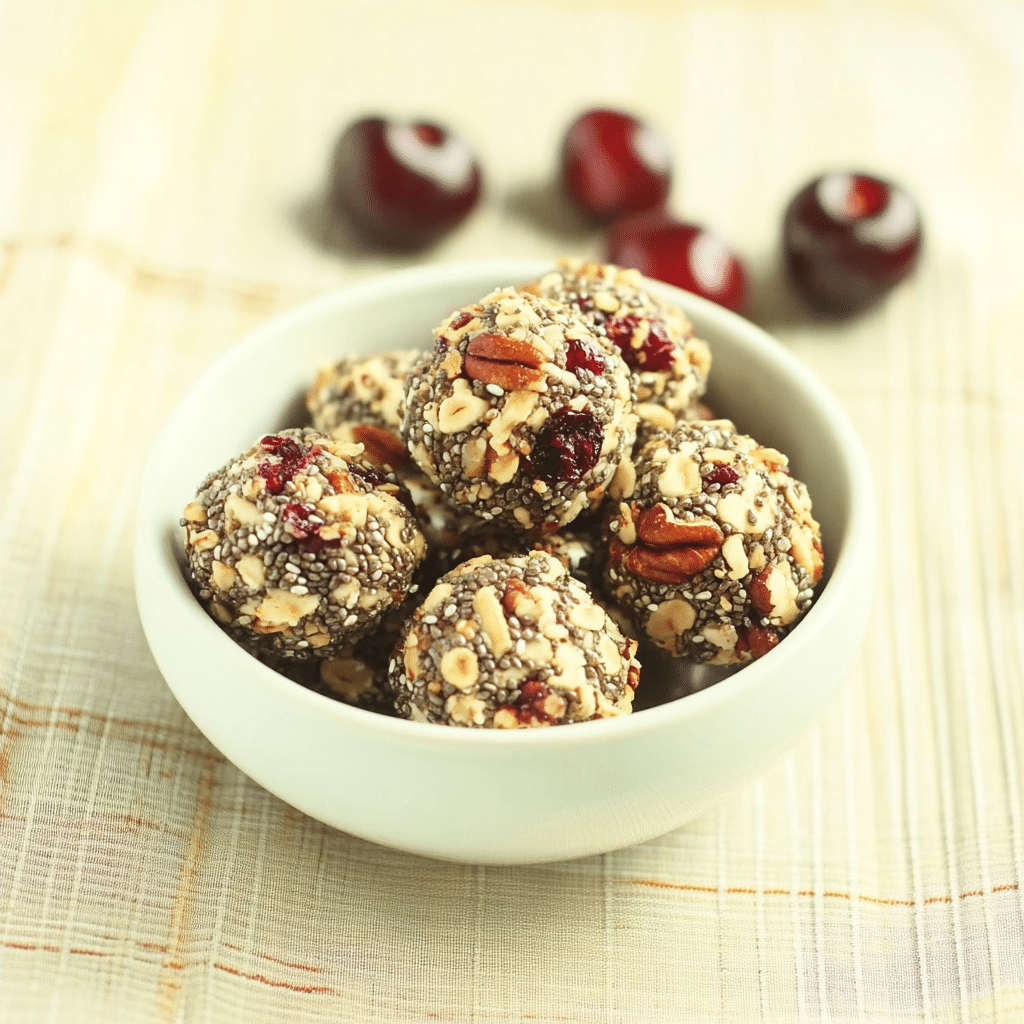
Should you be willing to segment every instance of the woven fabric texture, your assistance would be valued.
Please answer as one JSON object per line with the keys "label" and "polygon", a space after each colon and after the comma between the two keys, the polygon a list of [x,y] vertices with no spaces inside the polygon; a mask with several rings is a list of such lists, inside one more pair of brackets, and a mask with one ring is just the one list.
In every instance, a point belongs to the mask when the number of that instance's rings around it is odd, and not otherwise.
{"label": "woven fabric texture", "polygon": [[[1024,1021],[1024,411],[1024,288],[1024,8],[1012,2],[679,2],[644,0],[402,3],[312,0],[10,0],[0,7],[0,1018],[3,1024],[414,1022]],[[654,842],[594,858],[538,867],[456,867],[382,849],[306,818],[257,786],[212,748],[179,708],[150,657],[135,609],[131,557],[136,491],[147,450],[175,402],[216,356],[269,316],[334,287],[418,262],[509,256],[601,255],[600,235],[580,231],[551,187],[560,135],[576,112],[601,103],[637,111],[665,131],[675,156],[674,207],[713,228],[749,260],[753,315],[824,379],[853,417],[872,459],[878,493],[879,583],[868,636],[846,684],[826,715],[783,761],[706,816]],[[486,194],[472,218],[428,254],[394,259],[363,252],[328,226],[318,200],[334,139],[352,118],[370,112],[433,117],[458,127],[480,151]],[[860,167],[899,179],[920,201],[928,235],[919,271],[874,312],[839,326],[811,320],[779,276],[779,219],[789,197],[811,176],[831,167]]]}

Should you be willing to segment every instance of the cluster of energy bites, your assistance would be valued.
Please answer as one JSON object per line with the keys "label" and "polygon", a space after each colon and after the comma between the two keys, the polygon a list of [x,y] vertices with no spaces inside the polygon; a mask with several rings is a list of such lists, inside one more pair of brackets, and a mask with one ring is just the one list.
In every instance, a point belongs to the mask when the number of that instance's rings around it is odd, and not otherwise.
{"label": "cluster of energy bites", "polygon": [[824,560],[807,488],[788,473],[786,456],[738,432],[702,404],[712,357],[680,309],[649,291],[635,270],[564,260],[539,280],[498,290],[453,313],[435,329],[433,349],[347,357],[321,370],[306,396],[313,426],[269,434],[204,480],[181,520],[193,586],[210,614],[239,644],[292,679],[354,705],[429,723],[488,728],[523,728],[629,714],[640,675],[637,640],[656,644],[676,657],[717,665],[738,665],[768,653],[810,606]]}

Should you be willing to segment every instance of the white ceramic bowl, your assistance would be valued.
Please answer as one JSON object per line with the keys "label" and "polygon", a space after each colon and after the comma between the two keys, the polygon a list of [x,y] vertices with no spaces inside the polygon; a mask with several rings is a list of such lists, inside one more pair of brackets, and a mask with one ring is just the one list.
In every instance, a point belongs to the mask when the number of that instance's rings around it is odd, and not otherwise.
{"label": "white ceramic bowl", "polygon": [[[507,733],[417,724],[356,709],[303,688],[256,661],[222,633],[194,599],[182,574],[179,516],[204,476],[269,431],[303,422],[302,397],[318,366],[341,355],[428,345],[432,327],[451,311],[502,285],[526,282],[550,267],[549,262],[519,261],[424,267],[383,277],[321,297],[265,324],[223,355],[184,398],[153,447],[142,483],[137,525],[135,577],[139,610],[150,646],[166,681],[192,720],[226,757],[269,791],[313,817],[368,840],[415,853],[470,863],[528,863],[590,855],[645,841],[682,825],[761,772],[806,730],[839,685],[862,639],[868,615],[873,565],[873,496],[867,457],[844,411],[815,376],[763,331],[733,313],[685,292],[652,282],[649,286],[680,304],[714,350],[709,393],[713,408],[759,440],[789,454],[794,474],[808,485],[822,529],[828,572],[813,608],[776,649],[714,685],[621,718]],[[663,699],[679,689],[667,656],[648,664],[637,693]]]}

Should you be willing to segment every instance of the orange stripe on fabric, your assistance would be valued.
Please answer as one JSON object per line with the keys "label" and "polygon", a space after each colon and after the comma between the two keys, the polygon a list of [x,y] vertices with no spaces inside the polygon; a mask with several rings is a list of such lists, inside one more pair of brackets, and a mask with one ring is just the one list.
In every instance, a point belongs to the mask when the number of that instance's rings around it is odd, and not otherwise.
{"label": "orange stripe on fabric", "polygon": [[212,966],[217,969],[229,974],[264,984],[273,987],[285,988],[293,991],[310,994],[336,994],[335,990],[327,986],[305,986],[268,978],[261,974],[245,972],[222,963],[214,962]]}
{"label": "orange stripe on fabric", "polygon": [[[54,953],[58,954],[62,951],[60,947],[51,944],[18,942],[11,940],[2,940],[0,944],[3,948],[17,949],[25,951]],[[111,957],[117,955],[109,951],[96,950],[80,947],[72,947],[67,951],[73,954],[97,957]]]}
{"label": "orange stripe on fabric", "polygon": [[619,884],[636,884],[651,887],[703,892],[715,894],[720,891],[718,887],[701,886],[680,884],[659,881],[657,880],[637,879],[623,882]]}
{"label": "orange stripe on fabric", "polygon": [[[724,889],[714,886],[703,886],[675,883],[654,879],[622,879],[618,884],[717,894],[787,896],[815,897],[819,894],[814,890],[793,890],[777,888],[761,890],[745,887],[729,887]],[[854,900],[889,906],[912,907],[917,905],[917,901],[882,897],[831,890],[820,893],[823,898]],[[991,888],[988,894],[1019,890],[1018,883],[1007,883]],[[922,904],[954,901],[951,895],[939,895],[923,899]],[[960,899],[985,895],[984,890],[972,890],[959,894]]]}
{"label": "orange stripe on fabric", "polygon": [[[302,985],[278,979],[270,978],[262,974],[247,972],[220,962],[215,962],[211,965],[216,969],[228,974],[275,988],[284,988],[292,991],[309,994],[337,994],[335,990],[327,986]],[[44,952],[58,954],[62,951],[60,947],[52,944],[21,942],[8,940],[0,942],[1,947],[29,952]],[[75,955],[95,957],[113,957],[119,955],[113,952],[79,947],[70,947],[68,952]],[[181,960],[171,960],[163,962],[162,966],[176,970],[184,970],[186,965]],[[322,969],[298,964],[287,965],[284,961],[277,961],[283,964],[305,970],[319,971]],[[155,943],[138,943],[142,948],[159,949]]]}
{"label": "orange stripe on fabric", "polygon": [[[72,819],[42,816],[37,813],[32,820],[37,823],[41,820],[45,822],[58,820],[61,829],[90,828],[94,829],[104,825],[115,825],[126,831],[137,829],[146,829],[164,832],[182,839],[186,838],[186,832],[172,829],[165,823],[132,815],[120,815],[105,813],[93,818],[84,818]],[[29,821],[28,815],[13,815],[0,809],[0,820],[24,824]]]}
{"label": "orange stripe on fabric", "polygon": [[[258,952],[252,955],[290,968],[307,971],[314,973],[323,973],[323,968],[305,964],[295,963],[275,957],[271,955]],[[242,948],[227,942],[223,942],[224,947],[234,950],[238,952],[246,953],[247,951]]]}

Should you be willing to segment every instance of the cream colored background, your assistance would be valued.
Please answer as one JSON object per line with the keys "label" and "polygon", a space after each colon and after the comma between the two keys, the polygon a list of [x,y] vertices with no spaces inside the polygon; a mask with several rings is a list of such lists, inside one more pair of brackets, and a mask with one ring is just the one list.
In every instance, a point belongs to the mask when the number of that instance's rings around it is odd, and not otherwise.
{"label": "cream colored background", "polygon": [[[1014,2],[565,2],[416,3],[297,0],[9,0],[0,7],[0,915],[0,1022],[504,1021],[1024,1021],[1024,494],[1024,256],[1024,6]],[[524,869],[447,866],[380,849],[304,818],[251,783],[210,747],[175,704],[150,658],[135,611],[130,559],[135,491],[146,449],[172,404],[217,354],[266,317],[327,289],[415,261],[363,256],[328,231],[316,203],[332,142],[348,120],[369,111],[434,117],[458,127],[480,151],[487,195],[472,219],[422,260],[601,252],[599,237],[581,231],[548,188],[566,122],[596,102],[632,109],[661,127],[675,146],[677,211],[712,226],[748,258],[756,283],[752,314],[824,377],[854,417],[875,463],[879,498],[881,576],[872,627],[860,659],[830,713],[782,763],[706,817],[653,843],[589,860]],[[905,182],[922,204],[928,238],[920,272],[877,311],[842,327],[810,321],[776,275],[779,215],[792,192],[820,169],[852,165]]]}

